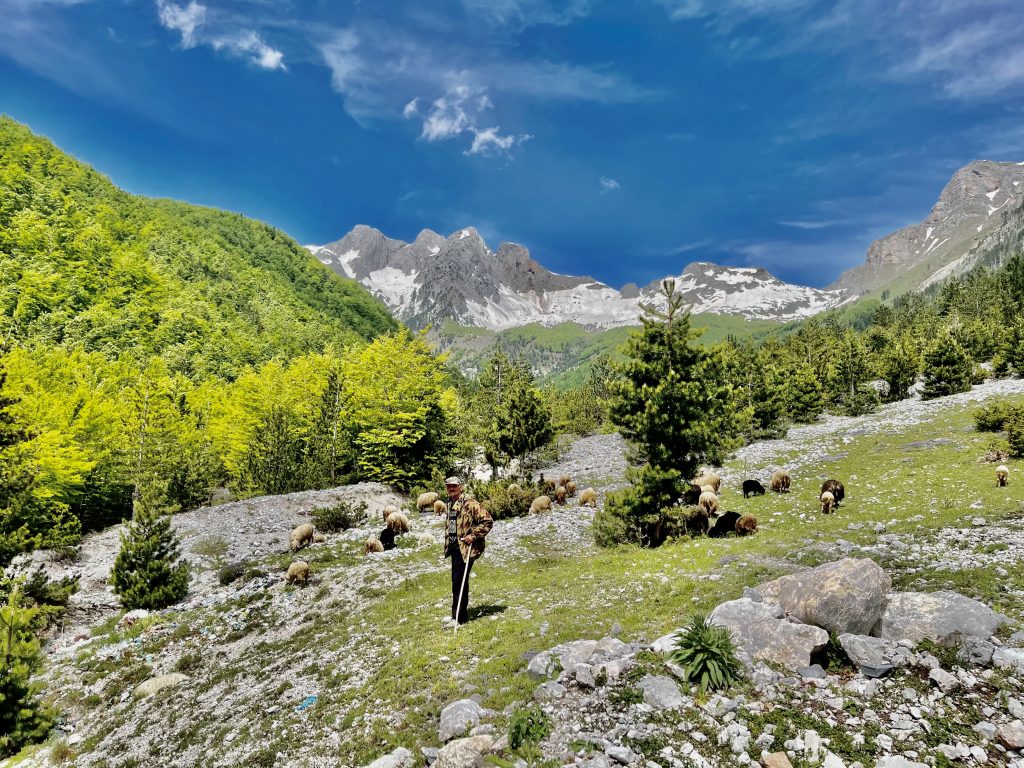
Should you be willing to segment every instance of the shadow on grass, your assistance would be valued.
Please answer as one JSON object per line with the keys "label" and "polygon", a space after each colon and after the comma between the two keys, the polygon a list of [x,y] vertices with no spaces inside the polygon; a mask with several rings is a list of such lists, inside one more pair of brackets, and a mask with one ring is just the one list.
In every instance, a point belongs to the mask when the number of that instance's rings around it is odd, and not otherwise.
{"label": "shadow on grass", "polygon": [[475,606],[468,608],[468,615],[469,621],[472,621],[503,613],[507,610],[507,606],[503,605],[489,604]]}

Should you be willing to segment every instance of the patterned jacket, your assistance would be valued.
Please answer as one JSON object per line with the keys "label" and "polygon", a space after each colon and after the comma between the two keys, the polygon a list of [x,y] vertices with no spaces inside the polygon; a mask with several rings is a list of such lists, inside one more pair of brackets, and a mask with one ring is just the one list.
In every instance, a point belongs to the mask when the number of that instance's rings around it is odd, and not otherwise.
{"label": "patterned jacket", "polygon": [[[461,548],[463,560],[475,560],[483,554],[485,546],[485,537],[490,531],[493,525],[493,520],[490,513],[473,497],[463,493],[456,501],[447,503],[449,525],[454,514],[456,529],[456,538]],[[464,544],[461,540],[468,535],[474,536],[471,546]],[[447,531],[444,544],[446,557],[450,556]]]}

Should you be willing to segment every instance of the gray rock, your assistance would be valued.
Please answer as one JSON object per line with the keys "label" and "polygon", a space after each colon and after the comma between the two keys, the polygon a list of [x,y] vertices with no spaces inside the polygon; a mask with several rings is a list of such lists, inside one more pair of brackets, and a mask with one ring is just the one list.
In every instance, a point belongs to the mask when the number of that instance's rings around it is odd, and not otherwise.
{"label": "gray rock", "polygon": [[656,709],[674,709],[683,705],[685,701],[678,686],[671,677],[660,675],[648,675],[638,682],[638,686],[643,692],[644,702]]}
{"label": "gray rock", "polygon": [[753,661],[775,662],[793,670],[809,666],[811,654],[824,647],[828,641],[828,633],[818,627],[794,623],[784,619],[782,609],[777,605],[766,602],[756,603],[746,598],[725,602],[714,609],[709,618],[712,623],[725,627],[731,631],[738,647]]}
{"label": "gray rock", "polygon": [[841,646],[849,658],[864,676],[874,678],[884,676],[898,665],[898,645],[894,642],[864,635],[845,633],[840,635],[838,639]]}
{"label": "gray rock", "polygon": [[958,654],[958,658],[965,663],[981,666],[988,666],[992,661],[993,654],[996,649],[994,645],[987,640],[978,637],[968,636],[962,640],[961,648]]}
{"label": "gray rock", "polygon": [[915,762],[901,756],[887,756],[878,759],[876,762],[876,768],[929,768],[925,763]]}
{"label": "gray rock", "polygon": [[1013,668],[1024,673],[1024,649],[1005,647],[995,649],[993,653],[992,660],[993,665],[1001,669]]}
{"label": "gray rock", "polygon": [[533,699],[539,702],[563,698],[567,691],[566,687],[555,681],[548,681],[538,686],[533,693]]}
{"label": "gray rock", "polygon": [[440,716],[439,733],[439,740],[443,743],[447,742],[456,737],[465,734],[472,728],[478,725],[483,714],[483,709],[477,702],[471,699],[462,699],[451,703],[443,709]]}
{"label": "gray rock", "polygon": [[660,653],[664,654],[671,653],[675,648],[675,635],[682,630],[676,630],[657,639],[650,646],[650,650],[656,653]]}
{"label": "gray rock", "polygon": [[134,695],[141,698],[152,695],[163,689],[176,687],[189,679],[187,675],[180,673],[172,673],[150,678],[137,685],[134,691]]}
{"label": "gray rock", "polygon": [[990,741],[994,739],[997,732],[997,728],[992,722],[983,721],[973,725],[973,730],[983,738]]}
{"label": "gray rock", "polygon": [[413,768],[416,764],[412,752],[405,748],[399,747],[394,750],[390,753],[375,760],[366,766],[366,768]]}
{"label": "gray rock", "polygon": [[845,762],[832,752],[827,752],[822,763],[822,768],[846,768]]}
{"label": "gray rock", "polygon": [[926,638],[942,645],[955,645],[965,636],[990,637],[1006,619],[978,601],[952,591],[943,590],[931,593],[906,592],[892,594],[872,634],[885,639],[898,640],[906,639],[916,644]]}
{"label": "gray rock", "polygon": [[481,735],[452,741],[439,751],[437,758],[432,768],[474,768],[484,755],[490,751],[494,743],[493,737],[488,735]]}
{"label": "gray rock", "polygon": [[754,588],[766,601],[781,606],[786,614],[806,624],[811,624],[836,633],[868,634],[879,619],[891,588],[891,579],[874,561],[864,558],[844,558],[803,572],[782,577]]}
{"label": "gray rock", "polygon": [[1024,719],[1024,702],[1014,697],[1008,697],[1007,704],[1007,709],[1011,717],[1015,719]]}
{"label": "gray rock", "polygon": [[609,745],[605,750],[605,754],[613,760],[623,765],[627,765],[635,761],[637,757],[630,748],[623,746]]}
{"label": "gray rock", "polygon": [[1018,719],[1002,726],[997,730],[996,737],[1000,744],[1011,750],[1019,750],[1024,749],[1024,721]]}
{"label": "gray rock", "polygon": [[814,664],[809,666],[798,669],[797,672],[802,678],[809,679],[824,679],[826,676],[825,670],[818,664]]}
{"label": "gray rock", "polygon": [[960,680],[954,675],[940,668],[932,668],[929,673],[929,680],[937,685],[943,693],[948,693],[960,687]]}
{"label": "gray rock", "polygon": [[593,671],[593,667],[589,664],[577,664],[574,675],[576,680],[579,685],[590,688],[594,687],[596,683]]}

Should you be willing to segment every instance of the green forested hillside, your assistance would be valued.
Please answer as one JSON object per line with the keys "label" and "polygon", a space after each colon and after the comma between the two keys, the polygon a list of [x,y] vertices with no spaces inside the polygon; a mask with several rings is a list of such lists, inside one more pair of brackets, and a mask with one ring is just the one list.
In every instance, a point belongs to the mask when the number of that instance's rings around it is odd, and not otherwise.
{"label": "green forested hillside", "polygon": [[197,505],[223,484],[243,493],[280,492],[337,484],[352,476],[402,484],[438,455],[443,422],[458,402],[429,346],[401,328],[359,284],[338,278],[279,230],[236,214],[130,195],[13,120],[0,117],[0,425],[0,565],[22,549],[73,545],[83,530],[123,519],[138,504],[172,510]]}

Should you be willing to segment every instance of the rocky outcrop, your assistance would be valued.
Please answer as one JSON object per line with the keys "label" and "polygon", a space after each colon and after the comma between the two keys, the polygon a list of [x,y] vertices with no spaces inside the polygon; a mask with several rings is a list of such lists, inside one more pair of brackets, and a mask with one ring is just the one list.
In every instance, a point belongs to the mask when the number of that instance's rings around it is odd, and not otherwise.
{"label": "rocky outcrop", "polygon": [[709,616],[710,622],[730,630],[738,648],[746,657],[746,662],[761,661],[780,664],[789,669],[794,670],[809,666],[811,654],[823,648],[828,643],[828,633],[821,628],[787,620],[779,606],[765,602],[755,602],[747,597],[720,604]]}
{"label": "rocky outcrop", "polygon": [[938,591],[931,593],[906,592],[892,594],[872,634],[890,640],[908,640],[915,643],[928,639],[941,645],[959,645],[965,637],[989,638],[1006,619],[978,601],[951,591]]}
{"label": "rocky outcrop", "polygon": [[767,602],[779,605],[787,615],[801,622],[814,625],[834,633],[869,634],[881,615],[892,583],[889,577],[873,560],[846,558],[760,585],[754,589]]}

